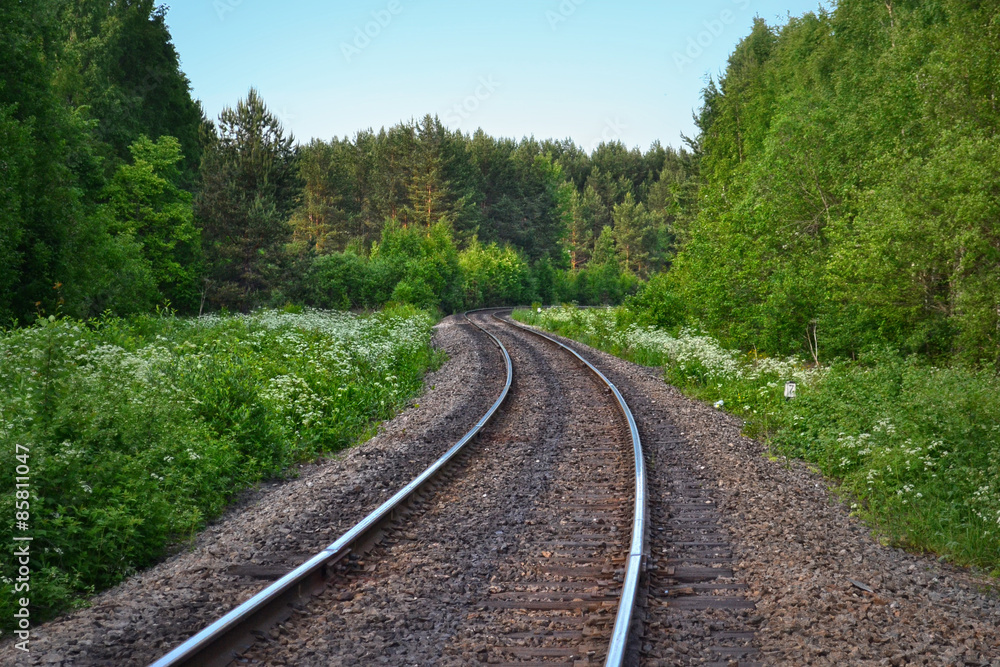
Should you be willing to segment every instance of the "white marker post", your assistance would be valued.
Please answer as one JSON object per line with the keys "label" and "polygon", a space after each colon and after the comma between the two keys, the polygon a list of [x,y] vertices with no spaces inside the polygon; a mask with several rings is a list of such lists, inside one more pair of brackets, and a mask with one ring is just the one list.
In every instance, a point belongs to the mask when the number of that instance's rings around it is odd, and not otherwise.
{"label": "white marker post", "polygon": [[793,381],[790,381],[785,384],[784,396],[786,401],[795,398],[796,394],[797,383]]}

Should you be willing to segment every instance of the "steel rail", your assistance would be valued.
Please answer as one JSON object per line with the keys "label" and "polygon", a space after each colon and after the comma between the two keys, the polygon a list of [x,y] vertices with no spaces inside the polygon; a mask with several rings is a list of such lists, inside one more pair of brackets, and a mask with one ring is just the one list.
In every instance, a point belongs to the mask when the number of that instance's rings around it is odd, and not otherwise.
{"label": "steel rail", "polygon": [[647,484],[643,453],[639,433],[632,413],[618,388],[596,367],[572,348],[541,332],[511,320],[503,320],[493,313],[495,319],[552,342],[570,353],[584,364],[607,385],[614,394],[620,408],[628,423],[632,440],[635,463],[635,499],[632,538],[621,595],[605,667],[621,667],[624,663],[628,647],[634,609],[636,603],[643,567],[645,543],[647,528]]}
{"label": "steel rail", "polygon": [[447,452],[417,477],[324,550],[255,595],[151,664],[150,667],[178,667],[182,665],[221,666],[229,664],[239,651],[245,650],[252,642],[249,638],[251,632],[269,626],[286,613],[288,603],[317,591],[323,587],[328,569],[348,555],[354,545],[371,535],[393,518],[395,511],[447,465],[482,429],[491,419],[507,397],[512,384],[513,374],[512,361],[506,349],[497,337],[473,321],[464,313],[466,320],[489,336],[503,354],[506,368],[506,381],[501,394],[481,419]]}

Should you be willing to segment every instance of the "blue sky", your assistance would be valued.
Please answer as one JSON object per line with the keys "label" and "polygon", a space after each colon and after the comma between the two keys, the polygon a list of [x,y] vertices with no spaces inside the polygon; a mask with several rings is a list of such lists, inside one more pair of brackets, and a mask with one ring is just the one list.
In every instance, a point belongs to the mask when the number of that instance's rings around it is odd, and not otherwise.
{"label": "blue sky", "polygon": [[692,115],[708,76],[719,74],[733,48],[758,15],[773,24],[820,7],[819,0],[706,0],[684,3],[592,0],[361,0],[347,3],[313,0],[187,0],[170,8],[167,18],[183,68],[210,118],[232,105],[253,85],[299,141],[352,135],[359,129],[387,126],[429,113],[439,115],[446,125],[469,133],[480,127],[493,136],[571,139],[588,150],[604,139],[646,148],[655,140],[679,147],[682,134],[693,134]]}

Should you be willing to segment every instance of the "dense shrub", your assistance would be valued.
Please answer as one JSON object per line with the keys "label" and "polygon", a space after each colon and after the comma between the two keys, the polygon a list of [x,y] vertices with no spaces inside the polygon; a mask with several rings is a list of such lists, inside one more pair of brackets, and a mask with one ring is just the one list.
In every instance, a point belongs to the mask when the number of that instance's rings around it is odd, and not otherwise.
{"label": "dense shrub", "polygon": [[592,264],[581,270],[567,272],[561,286],[559,302],[574,302],[584,305],[608,305],[621,303],[624,298],[637,292],[642,282],[637,276],[626,271],[622,271],[615,262]]}
{"label": "dense shrub", "polygon": [[365,305],[364,297],[366,283],[369,279],[367,263],[365,259],[351,252],[316,256],[305,267],[305,272],[299,283],[300,289],[295,294],[299,301],[318,308],[331,309],[343,309],[358,308]]}
{"label": "dense shrub", "polygon": [[534,294],[531,283],[531,278],[528,266],[523,257],[510,247],[501,248],[495,244],[483,245],[475,241],[460,255],[460,263],[462,270],[464,305],[467,309],[487,306],[518,305],[530,302]]}
{"label": "dense shrub", "polygon": [[959,562],[1000,569],[1000,384],[994,374],[962,368],[936,368],[915,357],[904,358],[892,352],[865,356],[857,363],[837,363],[804,391],[789,408],[772,440],[776,451],[814,462],[825,474],[843,481],[844,487],[856,500],[856,512],[876,523],[892,540],[919,550],[928,549],[951,557]]}
{"label": "dense shrub", "polygon": [[637,294],[627,300],[628,310],[636,315],[637,323],[644,325],[652,325],[669,328],[679,325],[685,321],[685,310],[683,302],[672,290],[666,272],[654,276],[640,288]]}
{"label": "dense shrub", "polygon": [[450,227],[440,223],[429,228],[417,226],[403,227],[390,221],[367,257],[351,251],[301,258],[295,266],[286,297],[294,302],[322,308],[376,308],[388,303],[411,304],[421,308],[453,312],[470,308],[524,304],[538,300],[544,303],[573,302],[584,304],[614,304],[639,291],[643,281],[633,274],[622,270],[613,262],[593,265],[582,270],[568,271],[557,268],[546,258],[538,259],[531,267],[523,255],[511,246],[483,244],[472,238],[464,250],[458,251]]}

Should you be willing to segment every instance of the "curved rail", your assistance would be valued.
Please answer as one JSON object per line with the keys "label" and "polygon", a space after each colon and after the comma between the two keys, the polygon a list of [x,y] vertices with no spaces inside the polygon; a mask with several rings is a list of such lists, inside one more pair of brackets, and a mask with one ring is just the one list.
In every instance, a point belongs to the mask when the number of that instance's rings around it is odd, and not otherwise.
{"label": "curved rail", "polygon": [[638,430],[632,413],[619,390],[604,374],[572,348],[545,334],[516,322],[501,319],[494,313],[495,319],[552,342],[570,353],[584,364],[608,386],[615,396],[619,406],[628,423],[632,439],[635,462],[635,481],[636,489],[632,538],[620,600],[605,667],[621,667],[624,663],[628,646],[634,608],[637,598],[642,568],[647,522],[647,489],[644,459]]}
{"label": "curved rail", "polygon": [[499,339],[471,320],[466,312],[463,317],[474,326],[487,334],[503,355],[506,367],[506,382],[501,394],[481,419],[449,450],[416,478],[324,550],[228,613],[150,665],[150,667],[176,667],[182,665],[227,665],[233,660],[235,652],[249,645],[247,638],[253,630],[269,625],[279,618],[289,601],[308,595],[322,586],[326,579],[328,569],[348,555],[352,547],[376,531],[393,517],[393,513],[415,492],[442,470],[491,419],[507,397],[512,384],[513,374],[511,358]]}

